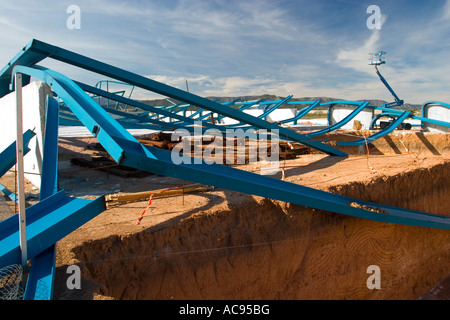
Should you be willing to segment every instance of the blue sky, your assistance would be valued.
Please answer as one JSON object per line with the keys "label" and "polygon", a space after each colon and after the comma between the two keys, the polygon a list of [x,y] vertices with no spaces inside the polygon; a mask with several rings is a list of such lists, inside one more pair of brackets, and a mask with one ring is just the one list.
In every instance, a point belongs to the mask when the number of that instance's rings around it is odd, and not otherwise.
{"label": "blue sky", "polygon": [[[77,52],[182,89],[189,83],[189,91],[204,96],[228,96],[270,94],[281,96],[309,97],[322,96],[345,99],[379,99],[393,101],[392,97],[378,79],[372,66],[368,66],[368,53],[380,50],[387,51],[387,64],[379,68],[400,97],[407,102],[421,104],[429,100],[450,101],[450,0],[417,1],[413,0],[285,0],[225,0],[138,0],[134,1],[98,0],[42,1],[22,0],[18,1],[2,1],[0,5],[0,64],[4,65],[26,44],[34,38]],[[42,64],[80,80],[94,85],[101,77],[47,60]],[[369,5],[377,5],[381,9],[382,25],[380,30],[367,28],[366,22],[371,15],[366,12]],[[67,29],[66,22],[70,16],[66,9],[71,5],[77,5],[81,11],[81,29]],[[145,92],[135,91],[136,98],[145,98]]]}

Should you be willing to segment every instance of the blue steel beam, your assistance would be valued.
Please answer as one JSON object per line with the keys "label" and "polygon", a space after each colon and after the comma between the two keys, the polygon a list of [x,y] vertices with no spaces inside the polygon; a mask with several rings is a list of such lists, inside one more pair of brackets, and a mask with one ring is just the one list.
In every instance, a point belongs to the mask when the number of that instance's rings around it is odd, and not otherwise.
{"label": "blue steel beam", "polygon": [[337,144],[341,146],[354,146],[363,145],[367,143],[370,143],[374,141],[387,135],[398,127],[404,120],[410,116],[410,112],[409,111],[405,111],[395,120],[391,123],[384,129],[364,139],[355,140],[351,141],[338,141]]}
{"label": "blue steel beam", "polygon": [[[240,105],[240,107],[238,109],[238,111],[242,112],[256,105],[261,104],[260,102],[261,100],[258,101],[248,102],[241,103],[236,105]],[[237,122],[239,123],[234,124],[226,125],[226,127],[230,128],[243,127],[245,126],[248,127],[250,126],[244,124],[244,126],[242,121]],[[221,115],[217,118],[220,120],[226,118],[226,116],[225,115]]]}
{"label": "blue steel beam", "polygon": [[[210,112],[204,115],[199,115],[201,116],[196,117],[197,114],[201,112],[201,109],[195,113],[190,116],[190,118],[195,118],[197,120],[201,120],[205,119],[209,117],[214,113],[212,112]],[[230,102],[222,103],[221,104],[226,106],[230,106],[234,104],[236,102],[240,100],[241,99],[237,99],[235,100]]]}
{"label": "blue steel beam", "polygon": [[448,109],[450,109],[450,104],[445,103],[443,102],[431,100],[424,103],[421,108],[421,113],[423,117],[427,117],[427,106],[430,105],[437,104]]}
{"label": "blue steel beam", "polygon": [[[0,154],[0,178],[11,168],[15,165],[16,161],[16,141],[14,141],[4,150]],[[23,134],[23,149],[24,155],[28,153],[30,150],[28,146],[30,141],[35,135],[34,131],[28,130]]]}
{"label": "blue steel beam", "polygon": [[[152,112],[157,113],[159,108],[149,106],[141,102],[133,100],[110,93],[77,81],[73,82],[85,91],[114,100]],[[168,122],[147,118],[148,122],[159,126],[163,128],[170,129],[184,127],[190,131],[194,130],[188,126],[196,124],[197,119],[193,119],[179,115],[169,111],[165,110],[159,113],[163,114],[167,117],[175,118],[181,120],[176,122]],[[231,125],[219,125],[206,122],[202,122],[202,126],[207,128],[216,129],[221,132],[225,132],[227,128],[231,128],[242,127],[242,123]],[[306,115],[309,111],[318,106],[321,101],[313,101],[311,106],[301,111],[293,118],[289,119],[286,121],[280,121],[280,123],[285,123],[293,119],[297,120]],[[253,102],[236,103],[241,106],[238,110],[243,111],[251,107],[255,104],[262,103],[273,104],[270,102],[263,102],[264,99]],[[113,111],[109,108],[107,111],[113,114],[122,115],[126,117],[138,119],[137,116],[129,115],[124,113]],[[219,120],[225,117],[224,115],[220,115],[217,120]],[[158,128],[149,128],[151,129],[158,130]],[[278,100],[277,103],[278,103],[284,100]],[[302,102],[295,102],[298,104]]]}
{"label": "blue steel beam", "polygon": [[[106,209],[104,197],[100,197],[95,200],[79,199],[66,196],[63,190],[56,194],[45,199],[26,209],[27,231],[27,250],[28,258],[32,259],[37,255],[53,245],[58,241]],[[21,258],[21,253],[19,241],[19,221],[18,214],[15,215],[5,220],[0,223],[0,268],[9,265],[16,264],[20,264]]]}
{"label": "blue steel beam", "polygon": [[411,116],[412,120],[413,119],[419,120],[426,123],[429,123],[441,126],[448,127],[450,128],[450,122],[443,121],[435,119],[432,119],[427,117],[415,116]]}
{"label": "blue steel beam", "polygon": [[[177,108],[183,107],[181,106],[184,104],[175,104],[177,105],[167,106],[154,106],[159,110],[163,110],[171,112]],[[161,114],[157,113],[153,113],[149,115],[148,116],[153,119],[157,117],[159,121],[160,120],[169,117],[167,116],[162,116]],[[135,110],[139,109],[136,106]]]}
{"label": "blue steel beam", "polygon": [[58,192],[58,139],[59,117],[59,104],[57,100],[51,97],[47,97],[47,105],[43,152],[42,176],[40,190],[40,201]]}
{"label": "blue steel beam", "polygon": [[[183,124],[168,122],[161,121],[152,119],[144,118],[144,120],[142,116],[135,115],[125,112],[113,109],[109,109],[105,107],[101,107],[106,111],[111,114],[118,115],[124,117],[121,119],[115,119],[122,125],[127,128],[146,128],[154,130],[174,130],[180,128],[187,128],[188,124]],[[60,106],[61,111],[70,111],[70,108],[65,106]],[[76,120],[81,126],[82,124],[75,115],[69,115],[74,119],[78,119]],[[133,122],[129,121],[131,119],[138,120],[137,122]],[[149,123],[152,125],[147,125]]]}
{"label": "blue steel beam", "polygon": [[[322,130],[317,131],[307,134],[312,137],[316,137],[336,130],[340,128],[346,124],[364,109],[368,106],[369,102],[361,102],[359,106],[343,119],[340,121]],[[341,102],[336,102],[332,104],[337,104]]]}
{"label": "blue steel beam", "polygon": [[[15,165],[16,161],[16,141],[12,142],[7,148],[0,153],[0,178],[11,168]],[[34,131],[28,130],[23,134],[23,152],[25,156],[30,150],[28,146],[30,141],[35,135]],[[17,202],[18,199],[17,195],[4,186],[0,184],[0,191],[11,200]]]}
{"label": "blue steel beam", "polygon": [[17,202],[18,202],[18,198],[16,194],[7,188],[3,185],[0,184],[0,191],[8,198],[12,201]]}
{"label": "blue steel beam", "polygon": [[311,105],[310,106],[303,108],[297,112],[297,113],[294,117],[280,121],[280,123],[287,123],[292,122],[295,124],[297,124],[298,120],[305,116],[308,113],[315,108],[319,106],[320,106],[320,100],[316,100],[318,101],[299,102],[295,103],[298,104],[302,104],[306,103]]}
{"label": "blue steel beam", "polygon": [[[88,85],[80,82],[74,81],[78,86],[85,91],[91,93],[124,103],[128,104],[141,109],[144,110],[169,117],[179,120],[183,124],[194,124],[195,120],[177,114],[166,110],[150,106],[141,102],[137,101],[127,98],[119,96],[113,94],[97,88]],[[148,122],[155,123],[162,125],[160,120],[153,120],[149,117]],[[221,127],[206,123],[205,124],[206,127],[219,129]],[[165,122],[168,126],[172,124],[171,122]],[[159,121],[155,122],[154,121]]]}
{"label": "blue steel beam", "polygon": [[172,162],[171,153],[165,150],[145,146],[155,158],[148,158],[132,151],[128,152],[127,148],[136,149],[132,142],[123,144],[124,152],[123,165],[134,167],[164,175],[215,186],[221,188],[247,193],[263,197],[287,202],[336,213],[376,221],[442,229],[450,230],[450,217],[436,215],[363,201],[322,191],[251,173],[220,165],[208,165],[202,161],[202,165],[190,163],[176,165]]}
{"label": "blue steel beam", "polygon": [[395,119],[403,113],[404,112],[385,112],[385,111],[381,113],[372,118],[370,125],[370,129],[375,129],[376,122],[381,118],[384,117],[388,117],[394,119]]}
{"label": "blue steel beam", "polygon": [[[232,102],[228,103],[225,103],[225,105],[232,106],[230,105],[238,106],[238,108],[237,110],[241,111],[241,112],[265,100],[266,99],[261,99],[257,101],[243,102],[236,102],[241,99],[237,99]],[[225,118],[226,118],[226,116],[221,114],[218,114],[217,121],[219,121]],[[206,118],[212,114],[214,112],[211,112],[204,116],[202,116],[202,118]],[[235,125],[219,125],[222,127],[230,127],[230,128]],[[199,119],[201,118],[196,118]]]}
{"label": "blue steel beam", "polygon": [[[443,120],[433,119],[429,118],[425,111],[424,113],[424,108],[427,104],[434,103],[439,104],[444,107],[450,108],[450,105],[442,102],[436,101],[427,101],[422,107],[422,116],[415,116],[411,114],[409,118],[422,121],[423,122],[439,125],[439,126],[450,127],[450,122],[442,121]],[[396,115],[402,115],[403,111],[394,109],[379,107],[369,106],[376,110],[380,110],[384,112],[378,116],[381,116],[387,114],[389,117],[389,114]]]}
{"label": "blue steel beam", "polygon": [[277,109],[282,105],[289,101],[289,100],[294,96],[290,95],[289,96],[272,106],[267,109],[269,110],[265,110],[262,114],[257,117],[265,120],[268,115]]}
{"label": "blue steel beam", "polygon": [[56,255],[56,245],[52,245],[37,255],[32,261],[30,272],[28,276],[27,282],[24,294],[23,300],[53,300]]}
{"label": "blue steel beam", "polygon": [[[24,67],[16,67],[17,72],[29,74],[46,82],[52,89],[74,112],[108,152],[118,163],[126,166],[180,179],[211,185],[222,188],[246,193],[327,211],[375,221],[442,229],[450,230],[450,218],[426,213],[358,200],[268,177],[226,166],[217,164],[208,164],[201,158],[201,164],[197,164],[188,156],[189,161],[180,164],[172,162],[172,152],[154,147],[145,146],[140,143],[92,100],[86,93],[67,77],[50,70],[40,70]],[[98,129],[92,128],[95,123]]]}
{"label": "blue steel beam", "polygon": [[54,71],[37,66],[33,67],[16,66],[13,71],[23,74],[27,74],[35,78],[46,82],[52,89],[63,101],[79,119],[84,125],[98,140],[104,133],[108,133],[105,137],[104,143],[108,145],[108,151],[112,158],[118,163],[122,157],[123,151],[120,145],[120,141],[130,140],[136,142],[138,141],[115,120],[77,85],[68,78]]}
{"label": "blue steel beam", "polygon": [[[43,154],[42,176],[40,190],[40,201],[41,201],[57,193],[58,189],[58,133],[59,105],[57,100],[51,97],[47,97],[47,106],[44,141]],[[31,267],[24,294],[24,300],[51,300],[53,297],[53,292],[55,272],[56,249],[56,245],[54,244],[42,252],[35,256],[31,263]]]}
{"label": "blue steel beam", "polygon": [[[261,104],[259,105],[265,104],[267,104],[266,105],[265,109],[261,115],[256,116],[257,118],[265,120],[268,115],[284,104],[290,99],[292,98],[292,95],[289,96],[281,100],[274,102],[273,101],[267,102]],[[239,127],[245,125],[245,123],[241,121],[239,123],[230,125],[227,127],[234,128]],[[249,105],[248,108],[252,107],[254,105]]]}
{"label": "blue steel beam", "polygon": [[422,120],[420,121],[440,126],[450,128],[450,123],[448,122],[436,119],[432,119],[428,117],[428,108],[426,108],[430,105],[438,105],[444,108],[450,109],[450,105],[446,103],[438,101],[426,101],[428,102],[424,103],[421,109],[421,117],[414,116],[416,117],[413,118],[417,119]]}
{"label": "blue steel beam", "polygon": [[[0,98],[7,94],[11,92],[10,85],[12,82],[12,74],[11,72],[15,65],[33,65],[39,62],[48,57],[48,53],[39,52],[35,51],[33,47],[37,40],[32,40],[5,66],[0,70]],[[29,76],[23,76],[23,87],[29,82],[30,78]]]}
{"label": "blue steel beam", "polygon": [[393,103],[389,103],[385,105],[390,107],[399,106],[403,105],[404,101],[400,99],[391,87],[386,80],[381,74],[378,69],[377,65],[375,65],[376,72],[382,82],[393,96],[395,100],[395,102]]}
{"label": "blue steel beam", "polygon": [[[122,82],[172,98],[221,114],[225,115],[236,120],[244,122],[257,128],[271,130],[279,130],[281,136],[288,136],[290,140],[301,143],[307,146],[330,155],[347,157],[347,154],[331,146],[310,138],[306,135],[297,132],[288,128],[281,127],[274,123],[270,123],[266,121],[239,111],[229,107],[225,107],[213,101],[156,81],[96,60],[37,40],[32,40],[23,55],[28,51],[35,53],[41,54],[39,61],[47,57],[85,69]],[[2,69],[0,76],[10,70],[11,68]],[[5,74],[6,78],[12,75]],[[21,60],[18,58],[15,64]]]}

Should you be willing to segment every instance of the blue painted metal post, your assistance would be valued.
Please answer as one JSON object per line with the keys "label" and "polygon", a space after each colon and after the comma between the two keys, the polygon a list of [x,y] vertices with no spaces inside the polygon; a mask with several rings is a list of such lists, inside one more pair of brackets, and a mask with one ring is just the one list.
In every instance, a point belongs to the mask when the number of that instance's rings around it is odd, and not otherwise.
{"label": "blue painted metal post", "polygon": [[[47,106],[45,130],[44,142],[43,159],[42,175],[40,191],[40,201],[41,201],[57,193],[58,185],[58,132],[59,106],[58,101],[51,97],[47,97]],[[55,270],[56,250],[56,245],[54,244],[37,255],[32,261],[31,267],[24,295],[24,300],[51,300],[53,296]]]}
{"label": "blue painted metal post", "polygon": [[399,106],[403,105],[404,101],[400,99],[391,87],[386,80],[381,74],[378,69],[377,65],[375,65],[376,72],[382,82],[394,97],[395,101],[394,103],[385,104],[386,107],[390,107]]}

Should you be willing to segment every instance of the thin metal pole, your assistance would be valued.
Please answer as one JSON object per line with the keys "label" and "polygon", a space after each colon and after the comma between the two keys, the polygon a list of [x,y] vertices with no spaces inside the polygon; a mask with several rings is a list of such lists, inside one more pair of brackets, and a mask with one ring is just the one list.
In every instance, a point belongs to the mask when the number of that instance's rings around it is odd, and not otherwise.
{"label": "thin metal pole", "polygon": [[16,105],[17,127],[17,141],[16,145],[17,171],[18,198],[19,200],[19,222],[20,241],[22,264],[23,270],[27,270],[27,248],[26,225],[25,207],[24,186],[24,172],[23,149],[23,121],[22,98],[22,75],[17,73],[15,77]]}

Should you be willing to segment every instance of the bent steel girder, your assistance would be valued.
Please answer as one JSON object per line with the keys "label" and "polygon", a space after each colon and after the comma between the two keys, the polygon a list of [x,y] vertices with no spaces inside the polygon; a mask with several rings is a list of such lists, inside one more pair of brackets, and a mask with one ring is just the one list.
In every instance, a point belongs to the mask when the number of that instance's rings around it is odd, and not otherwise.
{"label": "bent steel girder", "polygon": [[373,142],[374,141],[387,135],[398,127],[405,119],[409,117],[411,113],[409,111],[405,111],[397,117],[397,119],[393,121],[387,127],[372,135],[368,137],[362,139],[350,141],[338,141],[337,144],[341,146],[355,146],[362,145]]}
{"label": "bent steel girder", "polygon": [[[11,168],[15,165],[16,161],[17,152],[16,151],[17,146],[16,145],[16,141],[14,141],[6,148],[0,152],[0,178]],[[30,141],[35,135],[35,134],[32,130],[28,129],[23,135],[23,153],[24,157],[30,150],[28,146]],[[7,197],[11,200],[17,202],[18,198],[16,194],[4,186],[0,184],[0,191]]]}
{"label": "bent steel girder", "polygon": [[209,164],[201,158],[199,165],[192,157],[187,157],[188,161],[181,163],[174,163],[172,152],[158,148],[142,145],[128,132],[69,78],[48,69],[16,66],[13,71],[26,74],[45,81],[52,89],[71,109],[115,160],[119,164],[163,175],[255,195],[296,204],[327,211],[376,221],[442,229],[450,230],[450,217],[436,215],[363,201],[307,187],[218,164]]}
{"label": "bent steel girder", "polygon": [[400,113],[394,112],[383,112],[379,114],[372,118],[370,125],[370,129],[372,130],[376,128],[375,126],[377,121],[383,117],[388,117],[395,120],[399,116],[403,113],[401,111]]}
{"label": "bent steel girder", "polygon": [[267,116],[269,115],[276,110],[281,106],[284,104],[285,104],[294,96],[290,95],[285,98],[278,101],[268,101],[264,103],[260,104],[263,105],[265,105],[263,113],[261,115],[257,116],[258,118],[266,120]]}
{"label": "bent steel girder", "polygon": [[[141,121],[143,116],[134,115],[126,112],[113,109],[109,109],[105,107],[101,107],[106,111],[111,114],[122,116],[122,118],[115,118],[123,126],[128,129],[131,128],[145,128],[158,131],[165,130],[174,130],[184,128],[189,128],[189,124],[182,124],[167,122],[151,119],[144,119],[147,121]],[[69,114],[70,110],[67,106],[61,105],[60,108],[61,111],[66,111],[63,117],[69,117],[75,121],[82,125],[82,124],[75,115]],[[129,120],[137,120],[137,122],[132,122]]]}
{"label": "bent steel girder", "polygon": [[310,111],[319,106],[320,106],[320,100],[315,100],[317,101],[311,101],[297,102],[294,104],[311,104],[307,107],[303,108],[297,112],[297,113],[294,117],[286,119],[280,121],[280,123],[286,124],[287,123],[292,122],[296,125],[299,119],[300,119],[310,112]]}
{"label": "bent steel girder", "polygon": [[[422,107],[421,116],[419,116],[409,115],[409,118],[421,121],[423,126],[423,122],[437,125],[445,127],[450,127],[450,122],[429,118],[427,114],[424,110],[426,106],[432,104],[436,104],[446,108],[450,109],[450,105],[442,102],[436,101],[427,101]],[[373,107],[374,109],[383,111],[382,115],[386,114],[395,115],[401,115],[405,111],[381,107]]]}
{"label": "bent steel girder", "polygon": [[[45,122],[45,131],[43,153],[43,162],[42,175],[40,191],[40,201],[55,195],[58,191],[58,147],[59,105],[57,100],[49,96],[47,98],[47,108]],[[53,244],[42,252],[38,254],[33,258],[24,294],[24,300],[51,300],[53,296],[53,291],[55,274],[56,244]]]}
{"label": "bent steel girder", "polygon": [[262,114],[257,117],[266,120],[266,117],[272,113],[274,111],[284,104],[294,96],[290,95],[289,96],[283,99],[279,102],[271,106],[270,105],[266,106],[269,107],[264,110],[263,114]]}
{"label": "bent steel girder", "polygon": [[386,79],[382,76],[378,69],[377,65],[375,65],[375,69],[377,74],[382,82],[393,96],[395,100],[395,102],[386,104],[385,106],[393,107],[398,106],[400,106],[404,104],[404,101],[399,98],[392,88],[388,83]]}
{"label": "bent steel girder", "polygon": [[[159,114],[175,119],[180,120],[178,124],[185,125],[191,125],[195,123],[195,120],[178,114],[177,113],[154,107],[148,105],[144,103],[114,94],[83,83],[75,81],[76,84],[85,91],[91,93],[113,100],[133,106],[152,113]],[[162,126],[167,126],[167,128],[174,128],[173,124],[178,122],[167,122],[146,117],[141,119],[144,121]],[[205,122],[205,126],[218,129],[219,127]]]}
{"label": "bent steel girder", "polygon": [[[310,105],[307,107],[305,107],[299,110],[294,117],[277,121],[274,121],[280,124],[286,124],[290,122],[293,122],[295,126],[296,125],[299,119],[300,119],[305,116],[312,110],[320,106],[320,100],[317,100],[313,101],[296,101],[288,102],[285,104],[290,105]],[[244,110],[251,107],[251,106],[255,104],[259,104],[259,100],[258,102],[253,102],[252,104],[248,103],[248,105],[239,110],[243,111]],[[279,100],[275,101],[271,101],[263,102],[265,105],[266,103],[271,104],[275,102],[278,103],[282,100]],[[236,125],[229,125],[229,127],[238,126]]]}
{"label": "bent steel girder", "polygon": [[[17,149],[16,141],[14,141],[6,148],[0,152],[0,178],[11,168],[15,165],[16,161],[16,147]],[[31,150],[28,146],[30,141],[35,135],[33,131],[28,129],[23,135],[23,152],[24,156]]]}
{"label": "bent steel girder", "polygon": [[0,71],[0,95],[9,91],[5,85],[5,81],[11,80],[11,71],[16,65],[31,66],[48,57],[119,81],[172,98],[224,115],[236,120],[241,121],[260,129],[274,130],[278,130],[281,136],[287,136],[293,141],[301,143],[307,146],[330,155],[347,157],[347,154],[335,148],[320,141],[312,139],[291,129],[279,126],[275,123],[271,123],[250,115],[199,96],[156,81],[82,55],[36,40],[32,40],[10,63]]}
{"label": "bent steel girder", "polygon": [[[281,100],[274,102],[265,102],[266,106],[262,114],[255,117],[257,118],[265,120],[268,115],[277,109],[282,105],[286,103],[288,100],[292,98],[292,95],[289,96]],[[240,122],[236,124],[228,125],[228,127],[233,128],[239,127],[245,125],[245,123],[241,121],[242,122]],[[249,108],[255,105],[256,105],[256,103],[254,104],[249,106]]]}
{"label": "bent steel girder", "polygon": [[[345,118],[338,122],[322,130],[316,131],[308,134],[309,136],[314,137],[326,134],[327,133],[337,130],[346,124],[368,106],[369,102],[360,102],[360,104],[348,115]],[[344,101],[346,102],[339,101],[337,102],[332,102],[333,105],[341,103],[350,103],[350,101]],[[321,104],[324,105],[329,104],[331,103],[327,103],[325,104]]]}
{"label": "bent steel girder", "polygon": [[[436,119],[433,119],[429,118],[428,113],[428,106],[433,106],[437,105],[444,108],[450,109],[450,105],[446,103],[438,101],[426,101],[428,102],[424,103],[421,109],[421,117],[414,116],[416,117],[413,118],[420,120],[424,122],[438,126],[450,128],[450,122],[445,121]],[[423,124],[422,122],[422,127],[424,127]]]}

